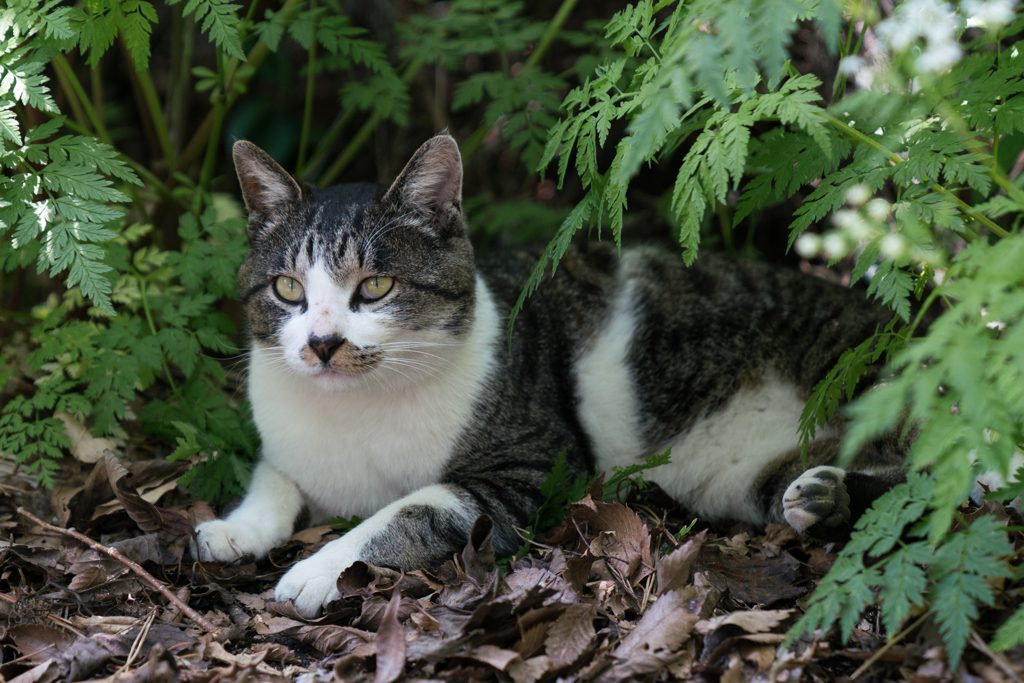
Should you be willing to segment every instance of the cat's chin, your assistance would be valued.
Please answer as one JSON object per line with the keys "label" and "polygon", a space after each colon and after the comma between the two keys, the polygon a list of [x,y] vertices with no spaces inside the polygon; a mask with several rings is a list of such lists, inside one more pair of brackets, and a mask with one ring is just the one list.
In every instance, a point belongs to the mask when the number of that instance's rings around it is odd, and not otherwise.
{"label": "cat's chin", "polygon": [[324,391],[331,392],[337,392],[349,390],[359,387],[364,386],[366,382],[366,374],[345,373],[332,369],[322,369],[306,376]]}

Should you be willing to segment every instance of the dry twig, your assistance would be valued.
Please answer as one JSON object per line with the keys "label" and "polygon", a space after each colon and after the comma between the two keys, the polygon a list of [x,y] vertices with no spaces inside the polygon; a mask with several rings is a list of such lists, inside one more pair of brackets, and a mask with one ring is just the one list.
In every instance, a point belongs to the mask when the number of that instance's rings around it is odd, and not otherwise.
{"label": "dry twig", "polygon": [[66,535],[86,544],[93,549],[108,555],[121,562],[147,583],[158,591],[204,631],[210,633],[215,632],[219,629],[212,624],[196,611],[184,603],[166,586],[161,583],[139,565],[126,557],[115,549],[103,545],[72,529],[64,529],[44,522],[20,506],[16,512],[49,531]]}

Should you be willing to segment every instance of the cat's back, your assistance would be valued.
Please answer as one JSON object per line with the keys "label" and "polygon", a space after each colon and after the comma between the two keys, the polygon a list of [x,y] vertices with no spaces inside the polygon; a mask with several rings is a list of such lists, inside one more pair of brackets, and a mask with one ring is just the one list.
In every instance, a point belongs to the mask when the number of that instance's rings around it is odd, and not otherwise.
{"label": "cat's back", "polygon": [[[706,253],[687,267],[678,251],[652,246],[635,246],[618,250],[610,243],[571,245],[553,274],[549,272],[517,316],[503,366],[505,380],[534,411],[534,420],[571,409],[578,442],[600,469],[635,462],[647,454],[674,448],[675,475],[686,481],[683,500],[707,499],[688,487],[719,480],[727,487],[753,476],[781,453],[797,445],[797,428],[803,405],[817,381],[833,366],[844,350],[864,340],[891,317],[890,311],[865,301],[863,294],[801,273],[762,263]],[[526,249],[486,254],[477,263],[506,321],[542,251]],[[705,509],[712,516],[730,516],[710,503]],[[720,500],[737,500],[731,491]]]}

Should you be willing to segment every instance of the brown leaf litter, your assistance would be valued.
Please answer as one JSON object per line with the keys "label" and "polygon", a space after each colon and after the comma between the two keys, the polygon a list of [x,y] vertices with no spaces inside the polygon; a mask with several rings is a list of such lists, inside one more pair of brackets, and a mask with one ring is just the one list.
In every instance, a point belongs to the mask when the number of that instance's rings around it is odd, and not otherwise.
{"label": "brown leaf litter", "polygon": [[[91,466],[78,461],[61,470],[67,477],[46,497],[23,485],[0,490],[0,526],[8,540],[0,542],[0,677],[21,683],[86,680],[219,683],[302,679],[311,683],[335,681],[561,681],[760,680],[797,681],[849,680],[865,664],[864,679],[1013,681],[1024,673],[1024,650],[992,654],[983,643],[1009,612],[1004,605],[1020,601],[1020,587],[1005,585],[1003,606],[987,612],[959,669],[949,671],[935,626],[927,620],[898,643],[888,643],[876,613],[868,611],[847,644],[826,632],[783,649],[786,630],[799,618],[805,600],[831,565],[836,548],[805,543],[788,526],[701,528],[679,541],[673,535],[691,519],[653,488],[619,502],[603,502],[600,483],[569,508],[567,519],[525,557],[496,566],[489,518],[480,518],[465,549],[442,566],[405,573],[357,562],[338,578],[339,597],[318,620],[302,620],[289,603],[273,602],[273,584],[289,566],[339,535],[327,526],[302,531],[260,563],[248,558],[229,564],[191,562],[186,549],[193,525],[214,515],[208,504],[192,501],[175,483],[187,464],[158,460],[119,461],[108,452]],[[992,506],[963,515],[1008,513]]]}

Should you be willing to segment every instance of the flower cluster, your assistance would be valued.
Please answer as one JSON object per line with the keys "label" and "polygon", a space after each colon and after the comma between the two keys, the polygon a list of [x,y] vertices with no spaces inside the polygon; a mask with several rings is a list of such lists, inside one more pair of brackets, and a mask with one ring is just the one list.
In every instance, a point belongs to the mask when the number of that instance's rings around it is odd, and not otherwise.
{"label": "flower cluster", "polygon": [[915,61],[916,70],[923,72],[941,72],[955,64],[963,54],[956,37],[963,20],[949,3],[938,0],[909,0],[897,8],[893,16],[880,23],[876,29],[878,35],[892,51],[902,52],[914,45],[918,39],[924,39],[926,46]]}

